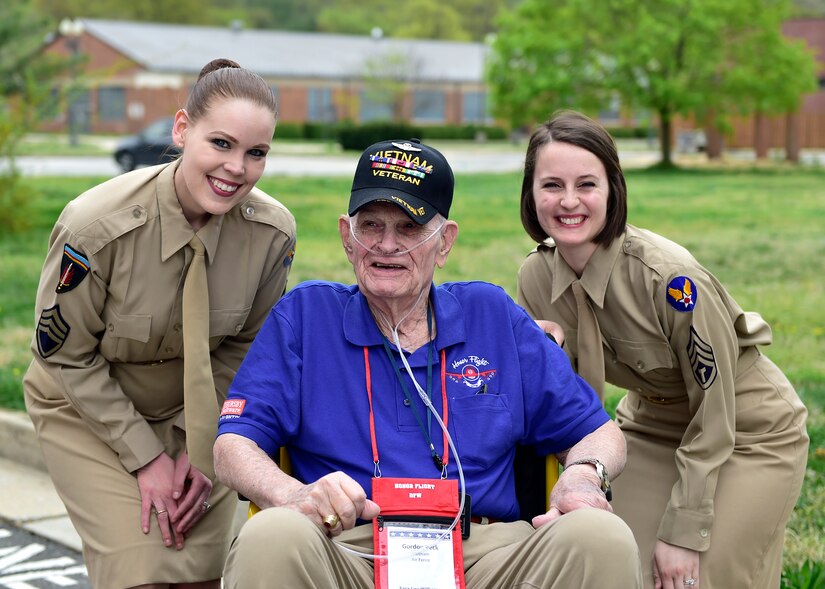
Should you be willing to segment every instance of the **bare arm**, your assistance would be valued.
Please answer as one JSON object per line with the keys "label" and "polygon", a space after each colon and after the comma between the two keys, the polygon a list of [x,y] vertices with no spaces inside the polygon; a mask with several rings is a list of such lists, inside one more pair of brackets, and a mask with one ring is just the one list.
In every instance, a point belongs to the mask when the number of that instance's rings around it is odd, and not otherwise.
{"label": "bare arm", "polygon": [[[611,507],[600,487],[600,481],[593,464],[572,465],[563,471],[550,495],[550,511],[533,519],[533,526],[538,527],[565,513],[581,508],[593,507],[613,512]],[[561,464],[566,465],[582,459],[597,458],[605,467],[611,480],[623,471],[626,459],[626,443],[622,433],[614,421],[608,421],[576,444],[568,450],[557,455]]]}
{"label": "bare arm", "polygon": [[[237,491],[252,501],[262,509],[277,506],[292,509],[304,514],[320,527],[331,535],[339,535],[343,530],[354,527],[357,519],[371,519],[378,515],[379,509],[377,505],[366,498],[366,493],[357,482],[342,472],[331,473],[310,484],[306,485],[282,471],[274,461],[251,440],[235,434],[223,434],[217,438],[214,448],[215,471],[218,479],[227,486]],[[336,514],[340,517],[341,524],[328,531],[323,524],[323,517]]]}

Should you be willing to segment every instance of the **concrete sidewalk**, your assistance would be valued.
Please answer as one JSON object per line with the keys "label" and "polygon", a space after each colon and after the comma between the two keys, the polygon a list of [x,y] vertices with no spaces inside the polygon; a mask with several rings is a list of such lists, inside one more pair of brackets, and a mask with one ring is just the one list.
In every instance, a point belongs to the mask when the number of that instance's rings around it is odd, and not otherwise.
{"label": "concrete sidewalk", "polygon": [[72,549],[81,551],[81,542],[68,517],[65,508],[48,476],[31,421],[25,413],[0,410],[0,517],[22,528]]}
{"label": "concrete sidewalk", "polygon": [[[25,413],[0,409],[0,520],[6,520],[19,527],[74,550],[81,552],[81,542],[69,519],[64,506],[56,492],[46,469],[32,423]],[[239,501],[236,519],[236,529],[245,521],[247,504]]]}

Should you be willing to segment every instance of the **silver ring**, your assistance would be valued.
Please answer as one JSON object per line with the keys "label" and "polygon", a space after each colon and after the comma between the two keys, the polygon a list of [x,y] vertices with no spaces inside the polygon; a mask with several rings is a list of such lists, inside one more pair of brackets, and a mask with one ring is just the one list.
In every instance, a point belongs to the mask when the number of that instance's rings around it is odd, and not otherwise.
{"label": "silver ring", "polygon": [[694,578],[688,578],[683,582],[684,586],[689,587],[690,587],[694,586],[696,581],[695,580]]}
{"label": "silver ring", "polygon": [[159,510],[155,510],[155,514],[158,515],[164,514],[168,512],[167,511],[166,509],[163,509]]}
{"label": "silver ring", "polygon": [[211,505],[207,502],[209,501],[204,501],[202,505],[202,511],[206,512],[210,510],[211,509]]}

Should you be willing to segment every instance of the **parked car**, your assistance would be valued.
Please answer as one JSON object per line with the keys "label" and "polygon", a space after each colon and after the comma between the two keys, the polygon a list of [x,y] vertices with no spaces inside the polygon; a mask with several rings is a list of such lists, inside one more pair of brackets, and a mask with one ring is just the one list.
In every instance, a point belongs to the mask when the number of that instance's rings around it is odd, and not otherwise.
{"label": "parked car", "polygon": [[167,117],[153,122],[136,135],[129,136],[121,140],[117,145],[113,157],[125,173],[141,166],[154,165],[171,161],[179,155],[179,150],[172,140],[173,117]]}

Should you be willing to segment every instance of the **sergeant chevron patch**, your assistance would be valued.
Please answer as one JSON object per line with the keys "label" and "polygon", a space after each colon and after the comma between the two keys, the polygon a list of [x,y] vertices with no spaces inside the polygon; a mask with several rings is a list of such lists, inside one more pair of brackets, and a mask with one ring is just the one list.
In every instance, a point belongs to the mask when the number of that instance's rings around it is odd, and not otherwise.
{"label": "sergeant chevron patch", "polygon": [[717,376],[717,368],[712,347],[701,339],[695,330],[692,325],[690,328],[690,340],[687,346],[687,352],[694,376],[697,382],[703,390],[709,388]]}
{"label": "sergeant chevron patch", "polygon": [[43,310],[37,325],[37,346],[41,357],[46,358],[57,352],[65,342],[70,331],[70,327],[66,322],[60,313],[59,304],[47,309]]}

